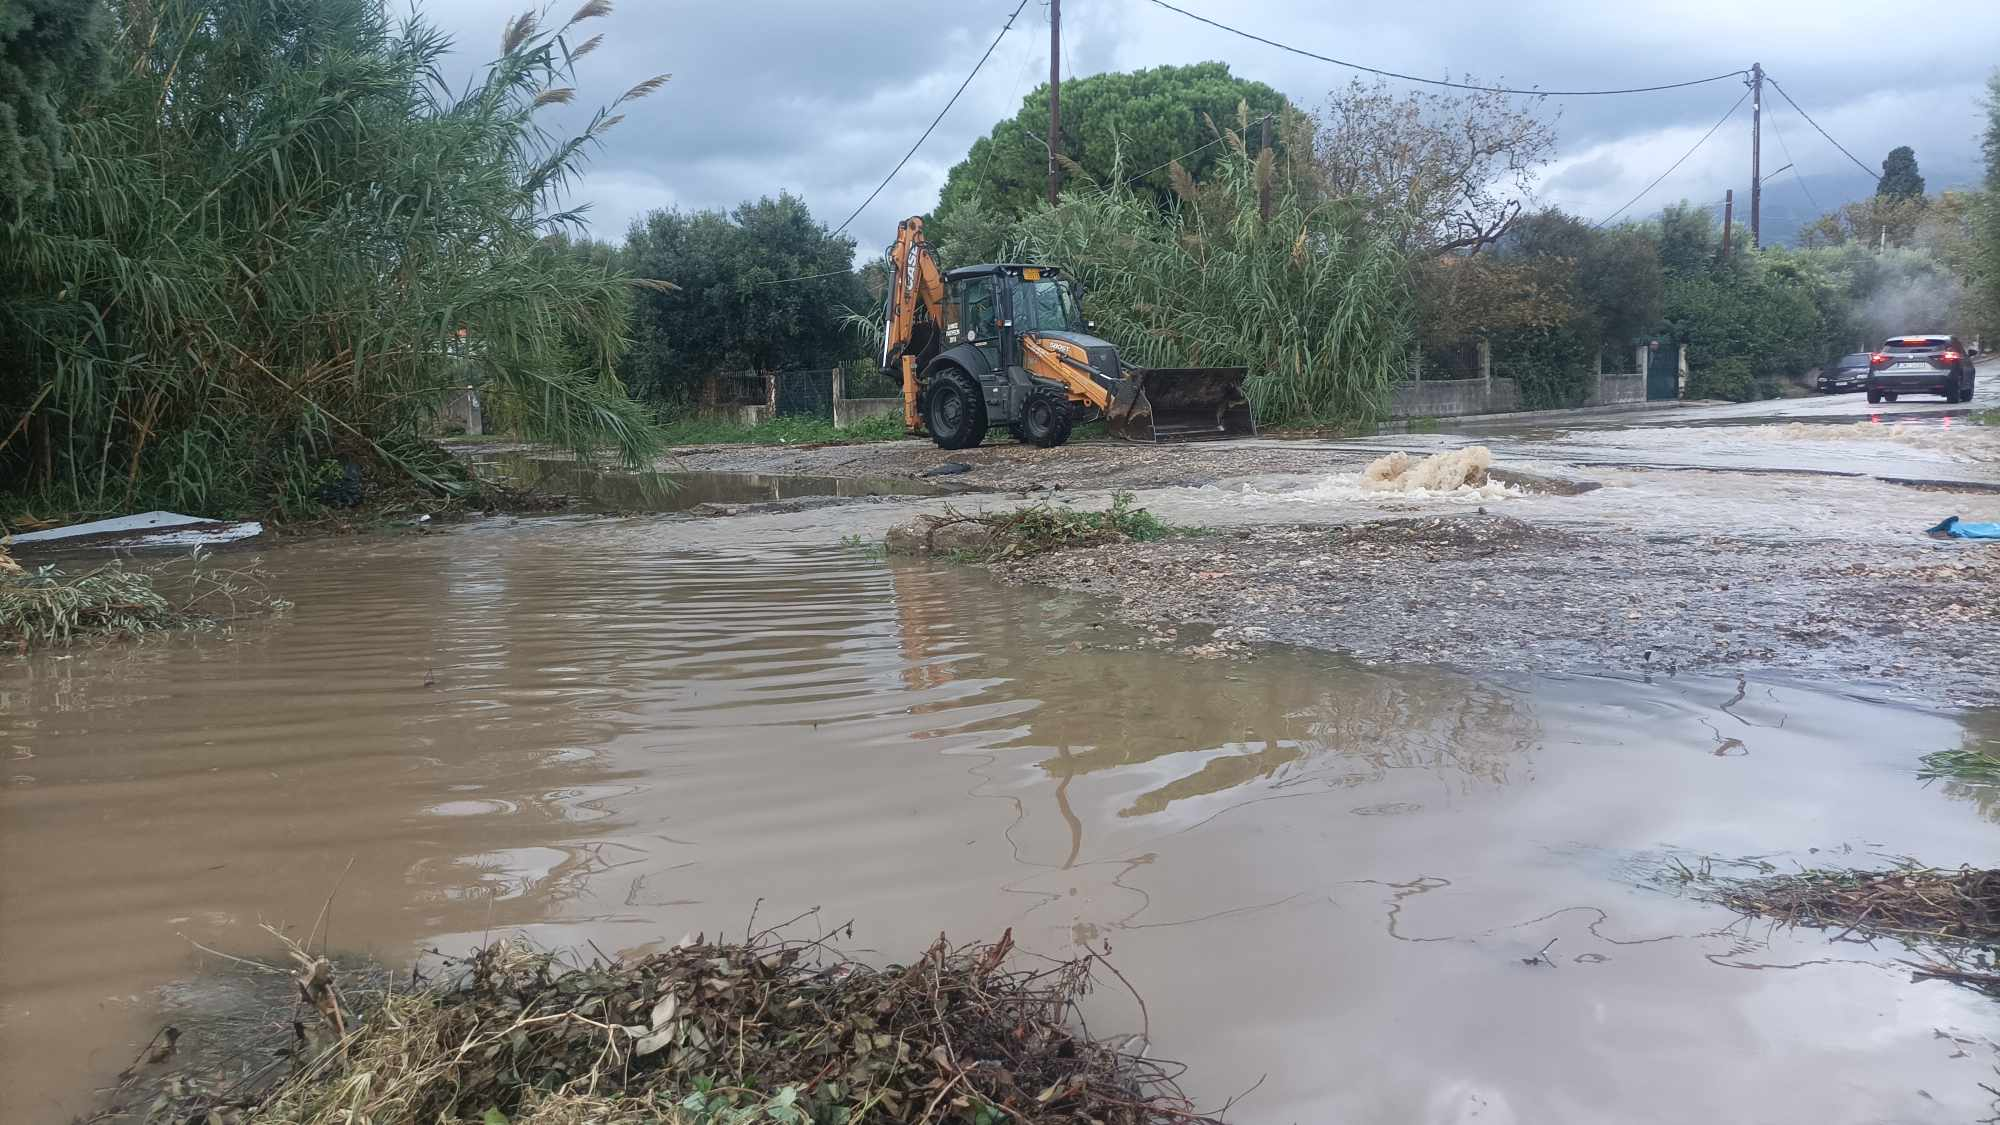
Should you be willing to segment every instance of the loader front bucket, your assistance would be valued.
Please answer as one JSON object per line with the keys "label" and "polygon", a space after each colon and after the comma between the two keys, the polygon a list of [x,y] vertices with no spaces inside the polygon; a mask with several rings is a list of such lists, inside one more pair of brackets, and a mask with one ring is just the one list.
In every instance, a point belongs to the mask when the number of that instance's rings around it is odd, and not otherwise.
{"label": "loader front bucket", "polygon": [[1243,389],[1247,368],[1125,369],[1106,411],[1107,427],[1113,435],[1132,441],[1166,443],[1255,437],[1257,433],[1251,407]]}

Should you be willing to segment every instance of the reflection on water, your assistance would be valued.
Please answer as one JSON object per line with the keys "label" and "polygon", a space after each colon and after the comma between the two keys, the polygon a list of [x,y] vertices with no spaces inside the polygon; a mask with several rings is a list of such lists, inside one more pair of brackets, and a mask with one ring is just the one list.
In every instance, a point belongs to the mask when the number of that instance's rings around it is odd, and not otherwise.
{"label": "reflection on water", "polygon": [[[1957,720],[1754,683],[1482,680],[1421,669],[1366,670],[1330,657],[1273,651],[1247,662],[1204,661],[1143,645],[1091,602],[1002,589],[963,569],[885,564],[831,547],[690,547],[699,524],[564,519],[485,524],[448,535],[303,544],[267,556],[294,613],[231,638],[187,638],[20,661],[0,670],[0,1078],[9,1120],[63,1117],[153,1030],[163,986],[225,971],[191,946],[268,953],[259,921],[302,933],[337,884],[329,927],[334,947],[393,960],[518,929],[554,946],[623,948],[743,923],[760,898],[779,917],[819,904],[883,956],[906,955],[938,934],[990,938],[1008,926],[1035,952],[1113,944],[1121,968],[1145,991],[1157,1050],[1195,1062],[1190,1086],[1216,1102],[1271,1074],[1236,1120],[1656,1120],[1964,1118],[1985,1075],[1932,1029],[2000,1037],[1986,1005],[1943,986],[1910,986],[1888,950],[1788,972],[1745,968],[1826,961],[1823,935],[1716,934],[1734,919],[1644,885],[1670,849],[1737,855],[1857,844],[1945,863],[1983,855],[1992,831],[1974,806],[1909,780],[1914,747],[1956,745]],[[1133,1030],[1135,1012],[1106,994],[1091,1012],[1094,1029]],[[1561,972],[1522,964],[1550,941]],[[1754,755],[1715,757],[1724,738],[1754,745]]]}

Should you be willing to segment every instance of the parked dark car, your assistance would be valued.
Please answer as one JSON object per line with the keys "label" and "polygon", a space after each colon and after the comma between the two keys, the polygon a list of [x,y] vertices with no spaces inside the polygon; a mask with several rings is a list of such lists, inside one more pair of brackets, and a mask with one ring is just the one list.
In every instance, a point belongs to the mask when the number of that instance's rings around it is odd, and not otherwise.
{"label": "parked dark car", "polygon": [[1975,366],[1965,347],[1957,338],[1944,335],[1924,334],[1888,338],[1880,351],[1872,353],[1866,387],[1868,402],[1896,401],[1902,393],[1940,394],[1949,402],[1967,402],[1973,397],[1975,378]]}
{"label": "parked dark car", "polygon": [[1864,390],[1870,367],[1871,353],[1855,353],[1841,357],[1836,363],[1823,367],[1817,379],[1817,389],[1822,392],[1848,392]]}

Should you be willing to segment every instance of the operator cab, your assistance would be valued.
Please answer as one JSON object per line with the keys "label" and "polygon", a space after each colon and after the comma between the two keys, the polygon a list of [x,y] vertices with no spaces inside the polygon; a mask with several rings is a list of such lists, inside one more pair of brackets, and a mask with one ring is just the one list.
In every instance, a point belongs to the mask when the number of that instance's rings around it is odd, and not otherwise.
{"label": "operator cab", "polygon": [[943,304],[943,343],[946,348],[962,343],[988,343],[998,341],[1003,329],[1021,332],[1084,334],[1091,326],[1082,315],[1079,286],[1054,267],[990,263],[953,269],[946,274],[946,291]]}

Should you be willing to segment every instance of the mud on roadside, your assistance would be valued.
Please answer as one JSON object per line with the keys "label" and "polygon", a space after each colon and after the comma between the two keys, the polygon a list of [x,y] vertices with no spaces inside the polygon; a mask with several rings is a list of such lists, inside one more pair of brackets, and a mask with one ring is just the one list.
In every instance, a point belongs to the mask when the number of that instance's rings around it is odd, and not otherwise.
{"label": "mud on roadside", "polygon": [[958,451],[945,451],[924,440],[848,445],[792,446],[717,445],[676,448],[658,467],[664,471],[735,472],[896,479],[944,479],[967,490],[1016,491],[1040,487],[1122,489],[1204,485],[1224,478],[1272,473],[1316,474],[1363,464],[1376,454],[1291,442],[1266,441],[1148,445],[1111,441],[1077,441],[1051,450],[1002,441]]}
{"label": "mud on roadside", "polygon": [[1999,662],[2000,582],[1989,567],[1938,564],[1887,552],[1844,553],[1839,562],[1800,567],[1797,546],[1711,536],[1634,536],[1550,528],[1481,512],[1325,525],[1275,525],[1178,537],[1156,542],[1093,545],[990,564],[1002,580],[1085,592],[1116,606],[1122,615],[1205,654],[1226,654],[1262,642],[1340,650],[1368,663],[1433,663],[1483,670],[1562,672],[1606,670],[1668,677],[1683,671],[1835,674],[1907,697],[1965,704],[2000,703],[2000,689],[1984,671]]}

